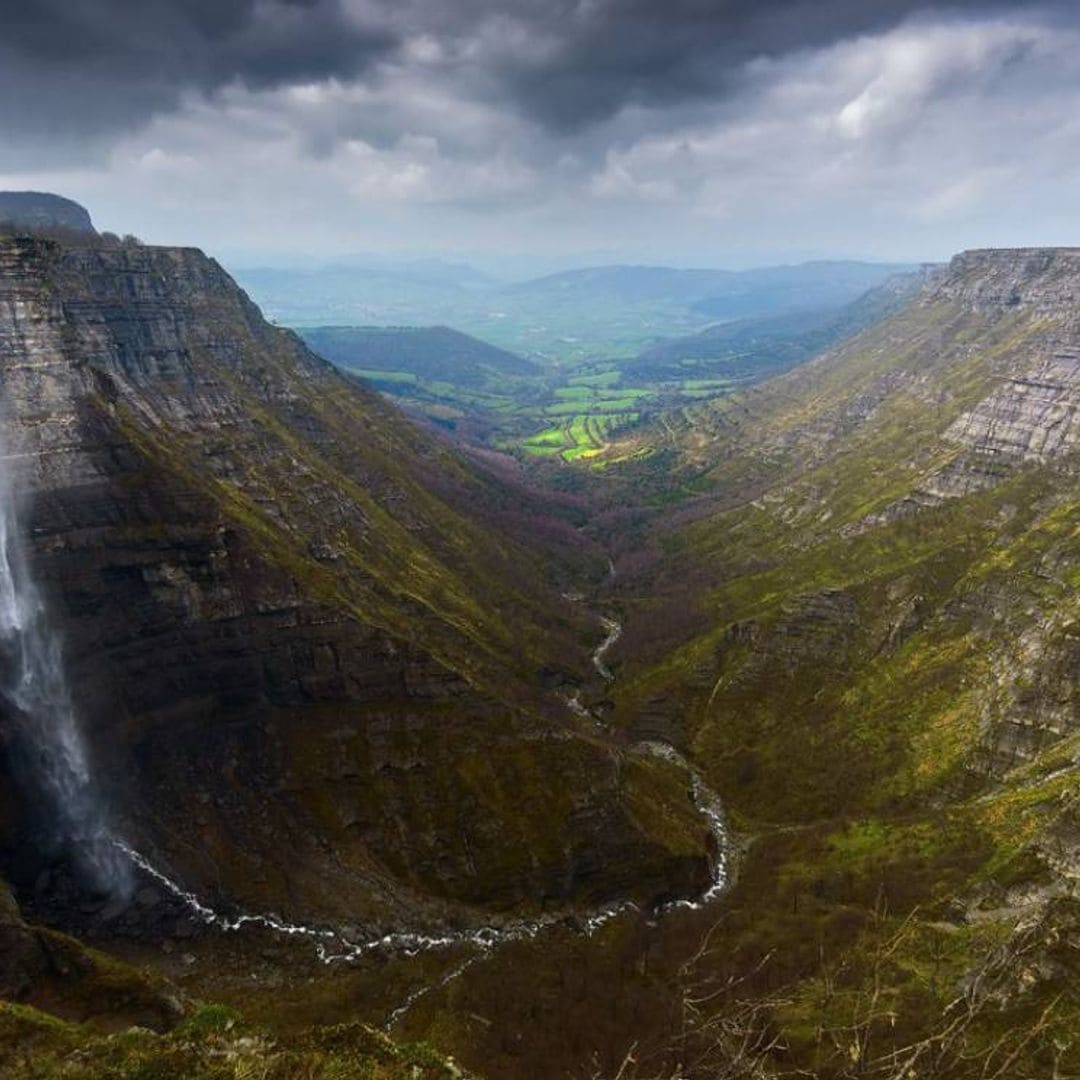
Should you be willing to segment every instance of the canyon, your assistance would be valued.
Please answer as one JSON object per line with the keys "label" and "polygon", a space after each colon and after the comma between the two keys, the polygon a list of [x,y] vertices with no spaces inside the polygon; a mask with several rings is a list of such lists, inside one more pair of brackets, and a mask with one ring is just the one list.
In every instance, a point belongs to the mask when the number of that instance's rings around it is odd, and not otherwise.
{"label": "canyon", "polygon": [[[0,241],[0,379],[4,401],[0,629],[8,688],[27,655],[63,660],[59,739],[92,800],[55,799],[63,842],[44,843],[34,795],[47,754],[26,755],[26,717],[48,711],[9,692],[0,698],[0,995],[0,1066],[31,1044],[62,1060],[78,1042],[120,1054],[113,1031],[131,1029],[138,1061],[176,1051],[193,1076],[216,1047],[236,1065],[330,1070],[344,1052],[374,1075],[599,1076],[1065,1076],[1077,1060],[1077,851],[1077,438],[1080,252],[1069,249],[967,252],[925,277],[877,321],[791,372],[625,430],[589,464],[559,466],[574,489],[447,442],[268,322],[218,264],[197,251],[16,231]],[[76,856],[104,838],[131,881],[97,879]]]}

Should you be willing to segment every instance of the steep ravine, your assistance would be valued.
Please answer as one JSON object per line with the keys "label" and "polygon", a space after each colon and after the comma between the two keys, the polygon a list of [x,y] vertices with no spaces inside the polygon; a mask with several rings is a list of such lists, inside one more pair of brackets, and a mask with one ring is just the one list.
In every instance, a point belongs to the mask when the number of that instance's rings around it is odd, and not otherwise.
{"label": "steep ravine", "polygon": [[[1080,1075],[1077,762],[1080,758],[1080,528],[1078,253],[977,253],[960,259],[904,312],[789,377],[683,416],[686,463],[701,466],[689,513],[657,513],[641,531],[616,530],[643,549],[617,590],[569,603],[565,590],[595,577],[596,566],[552,583],[513,537],[479,526],[447,475],[478,501],[490,493],[463,466],[260,322],[212,268],[192,253],[126,253],[117,263],[64,255],[48,282],[24,252],[0,315],[5,387],[19,387],[19,438],[38,496],[26,521],[35,579],[60,613],[85,698],[88,745],[104,749],[103,779],[136,792],[117,821],[122,850],[140,869],[135,912],[114,936],[100,911],[68,923],[202,998],[234,1005],[287,1039],[297,1030],[366,1019],[410,1040],[428,1039],[489,1077],[615,1076],[633,1046],[643,1075],[685,1074],[691,1023],[721,1069],[749,1048],[747,1075],[870,1076],[918,1075],[955,1077]],[[732,841],[724,816],[755,837],[731,875]],[[19,882],[22,896],[56,892],[53,867]],[[626,465],[669,485],[670,462],[640,458]],[[15,819],[0,789],[0,840]]]}
{"label": "steep ravine", "polygon": [[[587,939],[619,916],[643,910],[640,904],[632,900],[615,901],[584,912],[564,910],[529,919],[504,920],[461,931],[437,927],[380,934],[364,939],[332,927],[292,922],[272,913],[222,912],[157,868],[151,861],[122,841],[116,841],[116,846],[149,883],[161,888],[187,908],[194,918],[211,930],[232,934],[251,927],[290,939],[310,942],[323,965],[349,965],[377,953],[391,953],[410,957],[429,952],[451,953],[450,967],[431,982],[419,985],[389,1013],[385,1025],[388,1030],[404,1018],[416,1003],[434,991],[441,990],[487,956],[508,943],[533,940],[552,927],[571,925]],[[652,908],[652,916],[660,919],[676,911],[699,910],[718,899],[727,887],[731,852],[720,797],[710,789],[698,771],[672,745],[654,739],[633,744],[625,753],[651,756],[674,765],[688,776],[690,797],[709,833],[711,876],[707,888],[695,897],[670,900]],[[622,633],[622,624],[615,618],[603,616],[598,619],[608,634],[591,655],[596,671],[610,684],[615,678],[602,661]],[[456,958],[463,950],[467,954],[463,960]]]}
{"label": "steep ravine", "polygon": [[564,565],[548,559],[543,535],[520,537],[521,492],[505,488],[306,350],[291,333],[269,326],[218,265],[195,250],[76,245],[25,237],[0,242],[0,389],[9,412],[4,434],[19,471],[25,556],[59,637],[90,767],[123,863],[137,867],[131,898],[113,903],[31,842],[26,802],[12,797],[9,746],[15,720],[0,702],[0,870],[12,894],[0,883],[0,955],[24,957],[6,992],[47,1009],[60,992],[70,1019],[170,1026],[184,1003],[117,1009],[74,964],[54,972],[33,942],[56,929],[133,965],[191,998],[234,1005],[280,1036],[302,1015],[308,1028],[361,1018],[404,1030],[471,972],[481,981],[524,948],[552,954],[568,942],[605,956],[607,933],[635,932],[678,897],[696,902],[721,882],[723,838],[695,801],[695,781],[677,761],[621,742],[596,718],[568,710],[558,688],[598,684],[618,629],[608,625],[599,643],[592,614],[559,598],[596,569],[570,545]]}
{"label": "steep ravine", "polygon": [[[580,679],[589,664],[586,619],[560,602],[540,553],[485,522],[473,509],[506,502],[500,488],[279,329],[270,326],[218,265],[193,249],[73,247],[25,237],[0,243],[0,361],[10,449],[25,464],[31,561],[64,632],[69,668],[103,794],[116,806],[123,836],[172,877],[219,905],[397,926],[411,921],[582,905],[696,889],[708,875],[689,812],[670,830],[666,793],[646,769],[626,774],[612,747],[566,715],[544,681]],[[44,867],[27,866],[18,885],[44,919],[60,916],[34,886]],[[16,867],[21,823],[0,813],[0,851]]]}

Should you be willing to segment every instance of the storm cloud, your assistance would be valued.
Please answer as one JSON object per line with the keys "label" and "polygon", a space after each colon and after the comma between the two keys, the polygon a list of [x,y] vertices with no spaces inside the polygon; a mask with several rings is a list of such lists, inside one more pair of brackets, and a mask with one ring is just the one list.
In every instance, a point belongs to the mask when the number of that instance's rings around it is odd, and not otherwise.
{"label": "storm cloud", "polygon": [[938,255],[945,244],[1037,239],[1071,221],[1080,156],[1075,116],[1080,115],[1080,22],[1071,5],[842,0],[548,0],[143,0],[3,0],[0,4],[0,179],[7,186],[49,186],[87,201],[105,222],[166,239],[215,237],[225,247],[269,248],[279,243],[269,225],[288,216],[316,251],[382,246],[601,248],[746,260],[767,253],[863,253],[870,234],[885,256]]}
{"label": "storm cloud", "polygon": [[[907,0],[718,0],[564,0],[511,2],[344,0],[94,0],[6,0],[1,4],[0,71],[11,92],[2,103],[4,124],[17,130],[46,123],[55,129],[121,126],[175,105],[187,90],[210,92],[236,81],[253,89],[327,78],[351,79],[410,43],[426,45],[463,81],[505,99],[553,129],[575,129],[608,117],[629,104],[663,105],[722,93],[738,81],[741,65],[752,58],[774,56],[885,28],[926,6]],[[946,11],[987,10],[987,3],[951,3]]]}
{"label": "storm cloud", "polygon": [[186,91],[211,92],[235,80],[253,87],[277,86],[292,80],[354,76],[398,43],[388,28],[351,17],[332,0],[89,0],[5,0],[0,6],[0,122],[11,133],[87,136],[103,130],[126,129],[158,112],[174,108]]}

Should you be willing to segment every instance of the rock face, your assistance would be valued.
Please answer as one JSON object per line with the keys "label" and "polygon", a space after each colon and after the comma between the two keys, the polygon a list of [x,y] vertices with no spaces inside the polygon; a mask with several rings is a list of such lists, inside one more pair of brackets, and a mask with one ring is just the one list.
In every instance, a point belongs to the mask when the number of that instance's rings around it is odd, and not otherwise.
{"label": "rock face", "polygon": [[[843,413],[832,415],[824,444],[836,450],[836,438],[870,423],[881,404],[901,393],[923,398],[928,414],[950,421],[931,434],[922,450],[927,458],[932,444],[941,462],[924,472],[917,484],[898,501],[868,517],[854,528],[868,527],[998,485],[1021,466],[1045,463],[1068,456],[1080,439],[1080,313],[1075,299],[1080,289],[1080,249],[1021,249],[973,251],[956,256],[947,267],[931,277],[912,311],[932,324],[944,317],[961,326],[958,333],[925,332],[912,348],[913,367],[883,373],[869,392],[845,403]],[[942,379],[917,370],[929,364],[939,367]],[[801,432],[793,437],[797,444],[805,438]]]}
{"label": "rock face", "polygon": [[23,229],[38,230],[51,230],[60,229],[74,232],[93,234],[95,230],[89,212],[76,202],[53,194],[27,191],[23,192],[0,192],[0,224],[6,223]]}
{"label": "rock face", "polygon": [[1073,309],[1080,294],[1080,248],[1032,248],[1028,249],[986,249],[966,251],[954,257],[944,272],[933,281],[922,297],[922,303],[952,302],[992,314],[1011,309],[1042,313],[1075,321],[1078,315]]}
{"label": "rock face", "polygon": [[[499,908],[694,889],[707,875],[703,837],[679,790],[665,807],[652,777],[625,775],[613,750],[579,735],[565,707],[540,685],[539,671],[588,663],[581,618],[547,590],[537,555],[479,524],[460,508],[498,498],[496,491],[370,393],[345,380],[290,333],[271,327],[216,263],[194,250],[59,244],[27,238],[0,242],[0,361],[8,450],[30,490],[34,569],[63,625],[71,673],[90,746],[123,834],[193,887],[260,909],[399,920],[448,901]],[[9,851],[18,846],[18,804],[0,822]]]}
{"label": "rock face", "polygon": [[[960,485],[960,493],[999,479],[1006,467],[1027,462],[1044,462],[1070,451],[1080,436],[1076,416],[1080,400],[1080,314],[1075,303],[1080,290],[1080,249],[1023,249],[974,251],[958,255],[922,298],[923,305],[950,303],[990,316],[1041,317],[1047,321],[1045,336],[1028,351],[1021,369],[995,363],[993,355],[985,358],[999,382],[992,392],[955,420],[944,433],[945,439],[963,446],[974,456],[992,464],[972,485]],[[943,495],[957,485],[946,483]]]}
{"label": "rock face", "polygon": [[[625,444],[612,450],[640,489],[657,473],[671,490],[670,460],[687,496],[640,546],[662,553],[635,578],[627,557],[618,585],[633,608],[612,717],[632,730],[639,716],[670,723],[733,815],[765,824],[724,914],[743,925],[710,939],[718,954],[739,956],[715,987],[813,937],[823,959],[769,978],[767,993],[790,976],[790,1000],[832,1001],[832,990],[815,996],[836,970],[851,973],[866,1002],[878,1000],[881,953],[868,948],[863,929],[888,907],[889,993],[897,1003],[897,1038],[882,1065],[947,1076],[973,1076],[1006,1033],[1028,1038],[1029,1019],[1066,1001],[1049,1037],[1069,1046],[1067,1071],[1080,1067],[1071,1034],[1080,1018],[1075,979],[1076,887],[1080,877],[1080,519],[1077,411],[1080,395],[1080,251],[970,252],[955,259],[902,311],[783,378],[685,412],[665,431],[630,436],[668,450],[666,463]],[[994,967],[1000,984],[964,1052],[980,1065],[913,1062],[912,1046],[945,1044],[952,1037],[951,1010]],[[912,1006],[903,970],[935,936],[957,961],[934,1005]],[[821,1060],[819,1031],[808,1039],[782,1012],[771,1014],[789,1048],[804,1040],[805,1058],[785,1055],[775,1071],[849,1077],[862,1068]],[[1023,1048],[1003,1071],[1039,1076],[1045,1065],[1017,1065]],[[832,936],[824,927],[850,920],[861,929]]]}
{"label": "rock face", "polygon": [[[849,801],[928,797],[935,784],[994,784],[1020,767],[1032,768],[1079,730],[1075,593],[1080,554],[1075,538],[1075,490],[1080,468],[1080,249],[965,252],[932,276],[908,308],[786,377],[686,415],[675,445],[714,485],[666,548],[687,553],[662,570],[670,595],[652,625],[690,628],[684,582],[709,582],[707,622],[692,646],[677,638],[679,664],[653,644],[657,669],[627,676],[628,695],[645,686],[651,697],[621,703],[627,717],[662,699],[672,717],[688,716],[717,788],[735,799],[742,788],[750,813],[775,814],[790,790],[796,817],[813,799],[824,814]],[[865,779],[839,788],[828,781],[838,756]],[[876,790],[862,785],[873,770],[869,744],[882,754]]]}
{"label": "rock face", "polygon": [[37,936],[24,922],[14,899],[6,886],[0,883],[0,998],[18,998],[48,970],[48,959]]}
{"label": "rock face", "polygon": [[1062,347],[1051,356],[1036,359],[1023,373],[1005,377],[999,388],[952,424],[944,436],[979,453],[1012,463],[1043,462],[1065,453],[1075,446],[1080,436],[1077,413],[1080,402],[1080,349]]}

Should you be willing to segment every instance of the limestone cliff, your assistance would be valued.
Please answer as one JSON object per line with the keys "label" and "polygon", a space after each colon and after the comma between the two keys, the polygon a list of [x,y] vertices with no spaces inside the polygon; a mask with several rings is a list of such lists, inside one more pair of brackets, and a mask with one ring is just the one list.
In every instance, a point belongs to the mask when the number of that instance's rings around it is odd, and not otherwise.
{"label": "limestone cliff", "polygon": [[[29,490],[34,566],[61,623],[87,737],[121,832],[182,880],[226,902],[400,924],[449,901],[502,909],[693,889],[706,876],[704,835],[681,790],[660,796],[656,782],[631,771],[544,686],[554,670],[575,679],[586,669],[591,623],[549,588],[537,553],[479,523],[470,511],[500,496],[441,445],[307,350],[294,335],[269,325],[218,265],[195,250],[62,243],[24,237],[0,242],[0,366],[7,450]],[[10,866],[30,879],[40,870],[20,860],[18,800],[1,815]]]}
{"label": "limestone cliff", "polygon": [[[680,734],[733,813],[760,837],[729,906],[729,927],[718,947],[733,957],[725,976],[769,964],[769,985],[802,1004],[770,1012],[792,1051],[783,1064],[816,1075],[851,1075],[819,1044],[802,1044],[802,1022],[817,1010],[847,1010],[831,995],[835,980],[848,980],[853,1012],[867,1008],[875,979],[888,983],[894,1027],[872,1036],[883,1046],[943,1045],[942,1009],[959,1000],[973,1009],[964,1054],[1014,1041],[1018,1075],[1038,1075],[1056,1040],[1074,1069],[1079,1052],[1068,1033],[1077,1021],[1075,887],[1080,875],[1080,697],[1080,603],[1080,455],[1076,414],[1080,401],[1080,252],[1052,250],[966,252],[937,274],[908,307],[798,370],[764,385],[668,419],[667,430],[639,432],[613,450],[629,488],[664,491],[677,509],[652,527],[653,562],[623,558],[627,627],[615,719],[632,731],[645,724]],[[949,955],[949,976],[936,988],[911,973],[928,970],[926,949]],[[1052,1030],[1021,1046],[1035,1016],[1054,1013]],[[994,996],[976,1007],[966,995],[995,973]],[[969,1076],[960,1057],[924,1075]],[[815,940],[818,959],[775,960]]]}

